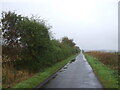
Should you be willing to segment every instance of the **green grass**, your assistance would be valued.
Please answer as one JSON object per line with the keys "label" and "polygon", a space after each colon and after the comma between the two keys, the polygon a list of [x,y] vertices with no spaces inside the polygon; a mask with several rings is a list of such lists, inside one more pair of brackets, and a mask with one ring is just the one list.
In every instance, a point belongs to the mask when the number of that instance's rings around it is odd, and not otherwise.
{"label": "green grass", "polygon": [[12,88],[33,88],[37,86],[37,85],[41,83],[54,73],[57,71],[67,63],[69,62],[67,61],[69,61],[75,57],[77,55],[74,55],[70,57],[65,60],[61,60],[63,61],[57,63],[51,67],[48,68],[43,71],[45,72],[40,72],[35,75],[32,77],[26,80],[19,83]]}
{"label": "green grass", "polygon": [[118,88],[118,72],[109,68],[95,58],[87,54],[85,54],[85,56],[89,63],[93,69],[95,73],[96,74],[103,85],[104,88]]}

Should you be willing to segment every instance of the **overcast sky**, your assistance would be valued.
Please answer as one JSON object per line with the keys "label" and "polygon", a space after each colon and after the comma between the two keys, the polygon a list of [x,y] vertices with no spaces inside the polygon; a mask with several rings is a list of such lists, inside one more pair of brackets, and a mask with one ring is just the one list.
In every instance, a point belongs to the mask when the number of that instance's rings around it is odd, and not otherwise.
{"label": "overcast sky", "polygon": [[86,50],[117,50],[118,48],[118,1],[120,0],[0,0],[0,5],[1,9],[0,11],[13,11],[15,10],[17,14],[21,14],[24,16],[31,16],[32,14],[34,15],[41,16],[41,18],[45,19],[52,27],[51,31],[53,32],[54,36],[56,39],[60,39],[61,37],[68,36],[68,37],[73,39],[80,48]]}

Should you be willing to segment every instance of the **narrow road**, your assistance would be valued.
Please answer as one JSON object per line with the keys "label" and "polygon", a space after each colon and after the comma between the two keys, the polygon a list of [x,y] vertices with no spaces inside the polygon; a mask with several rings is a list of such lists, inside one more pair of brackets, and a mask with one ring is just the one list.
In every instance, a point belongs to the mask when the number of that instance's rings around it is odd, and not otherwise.
{"label": "narrow road", "polygon": [[57,72],[55,77],[54,77],[43,86],[43,88],[102,88],[102,85],[101,84],[95,75],[91,67],[86,60],[83,54],[81,52],[76,58],[76,60],[72,62],[70,62],[66,65],[58,72]]}

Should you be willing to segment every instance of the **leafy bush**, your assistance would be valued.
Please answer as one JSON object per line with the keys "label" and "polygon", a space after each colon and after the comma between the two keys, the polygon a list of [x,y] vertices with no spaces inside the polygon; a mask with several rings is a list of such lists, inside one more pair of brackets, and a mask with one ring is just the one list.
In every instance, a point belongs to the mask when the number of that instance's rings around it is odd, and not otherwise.
{"label": "leafy bush", "polygon": [[50,26],[48,26],[44,20],[37,18],[32,18],[24,17],[20,15],[18,15],[14,12],[10,12],[10,11],[8,12],[3,12],[2,15],[2,20],[1,18],[2,23],[3,43],[3,55],[9,57],[10,57],[11,61],[13,60],[14,67],[18,70],[23,69],[25,69],[31,72],[37,72],[45,68],[53,65],[57,62],[58,62],[79,51],[79,48],[75,46],[75,44],[73,41],[73,39],[69,39],[68,37],[64,37],[61,42],[57,40],[53,39],[50,38]]}

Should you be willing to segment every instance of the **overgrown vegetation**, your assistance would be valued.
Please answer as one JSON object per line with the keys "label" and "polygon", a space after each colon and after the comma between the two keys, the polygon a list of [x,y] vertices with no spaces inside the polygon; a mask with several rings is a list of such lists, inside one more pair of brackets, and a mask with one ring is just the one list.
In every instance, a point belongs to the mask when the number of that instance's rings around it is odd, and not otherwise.
{"label": "overgrown vegetation", "polygon": [[119,83],[119,77],[120,77],[118,73],[118,69],[119,67],[117,61],[118,63],[118,58],[117,54],[112,53],[98,52],[89,52],[85,53],[85,55],[88,61],[92,67],[94,71],[98,77],[105,88],[118,88],[120,86]]}
{"label": "overgrown vegetation", "polygon": [[46,81],[46,77],[47,78],[57,71],[64,66],[64,65],[68,63],[68,61],[72,60],[76,55],[74,55],[64,60],[57,63],[51,67],[47,68],[42,72],[40,72],[35,75],[27,80],[24,81],[19,83],[12,88],[34,88],[44,81],[45,79]]}
{"label": "overgrown vegetation", "polygon": [[25,17],[21,15],[16,14],[15,12],[9,12],[2,12],[2,17],[1,22],[2,28],[3,42],[2,46],[3,50],[2,58],[3,56],[3,86],[5,87],[9,87],[13,86],[13,83],[10,82],[14,82],[14,84],[15,84],[26,78],[30,77],[35,73],[43,71],[46,68],[52,66],[56,63],[68,57],[77,53],[79,53],[80,50],[79,47],[75,46],[75,44],[72,39],[70,39],[67,37],[63,37],[61,41],[51,38],[50,30],[51,26],[48,26],[44,20],[37,18],[33,17],[31,18]]}
{"label": "overgrown vegetation", "polygon": [[92,51],[94,52],[87,52],[88,54],[93,56],[99,59],[99,61],[106,65],[110,68],[114,70],[118,70],[119,66],[118,68],[118,54],[116,53],[109,53],[96,51]]}

